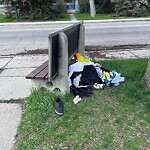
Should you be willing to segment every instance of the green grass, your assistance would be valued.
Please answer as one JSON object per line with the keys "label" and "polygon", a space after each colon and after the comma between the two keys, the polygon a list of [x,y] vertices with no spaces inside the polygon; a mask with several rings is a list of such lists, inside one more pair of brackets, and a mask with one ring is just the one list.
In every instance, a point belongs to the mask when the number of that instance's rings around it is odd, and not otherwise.
{"label": "green grass", "polygon": [[91,17],[90,14],[91,13],[75,13],[75,15],[78,21],[79,20],[97,20],[112,19],[121,19],[134,18],[138,18],[136,17],[116,17],[110,14],[99,14],[97,13],[95,17]]}
{"label": "green grass", "polygon": [[16,18],[14,17],[8,17],[2,14],[0,14],[0,23],[9,22],[16,22]]}
{"label": "green grass", "polygon": [[95,17],[91,17],[90,14],[91,13],[75,13],[75,15],[78,21],[79,20],[98,20],[111,19],[117,19],[122,17],[114,17],[110,14],[96,14],[96,16]]}
{"label": "green grass", "polygon": [[[131,17],[116,17],[110,14],[99,14],[97,13],[95,17],[91,17],[90,14],[91,13],[75,13],[75,15],[78,21],[79,20],[97,20],[112,19],[122,19],[131,18]],[[16,18],[14,16],[10,18],[5,16],[6,15],[0,14],[0,23],[7,22],[16,22]],[[70,21],[70,17],[69,14],[65,13],[67,14],[65,14],[61,17],[56,19],[57,20],[49,20],[52,21]],[[23,19],[23,18],[19,20],[19,22],[24,21],[30,21],[25,19]],[[136,18],[137,17],[133,17],[132,18]]]}
{"label": "green grass", "polygon": [[69,14],[65,13],[67,14],[65,14],[60,18],[57,19],[57,21],[70,21],[70,17]]}
{"label": "green grass", "polygon": [[121,73],[125,78],[125,82],[117,87],[107,87],[103,90],[96,90],[92,96],[83,99],[79,104],[75,105],[73,102],[73,94],[67,94],[62,97],[64,104],[64,116],[59,116],[54,112],[53,101],[56,96],[45,89],[33,90],[30,96],[24,102],[22,120],[18,128],[17,135],[17,150],[48,150],[50,149],[59,150],[65,149],[70,150],[135,150],[150,149],[150,139],[149,135],[150,131],[150,91],[146,90],[141,80],[145,72],[148,59],[131,59],[127,60],[121,60],[99,61],[102,66],[111,70],[115,69],[116,71]]}
{"label": "green grass", "polygon": [[[0,14],[0,23],[7,22],[16,22],[16,18],[14,16],[10,17],[8,17],[2,14]],[[69,14],[65,14],[59,18],[56,19],[58,20],[49,20],[52,21],[70,21],[70,17]],[[19,20],[19,22],[26,21],[31,21],[29,19],[27,20],[28,19],[23,19],[23,18]]]}

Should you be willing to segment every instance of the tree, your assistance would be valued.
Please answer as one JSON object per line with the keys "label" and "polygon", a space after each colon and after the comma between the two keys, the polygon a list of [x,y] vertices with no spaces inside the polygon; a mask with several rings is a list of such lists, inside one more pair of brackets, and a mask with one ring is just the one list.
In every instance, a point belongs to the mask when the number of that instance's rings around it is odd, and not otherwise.
{"label": "tree", "polygon": [[150,59],[149,59],[146,72],[144,78],[143,78],[147,84],[147,86],[150,90]]}
{"label": "tree", "polygon": [[115,11],[117,15],[122,16],[136,16],[138,17],[143,16],[147,16],[149,12],[148,13],[149,4],[148,0],[143,0],[145,1],[141,0],[112,0],[110,1],[114,2],[115,6]]}
{"label": "tree", "polygon": [[16,0],[12,0],[12,2],[11,0],[12,6],[15,12],[16,20],[18,21],[20,17],[19,14],[17,7],[17,5]]}
{"label": "tree", "polygon": [[111,0],[96,0],[95,3],[100,5],[98,7],[96,10],[97,13],[110,13],[114,12],[114,4],[115,3],[111,2]]}
{"label": "tree", "polygon": [[65,12],[65,9],[64,0],[56,0],[56,5],[57,3],[56,8],[58,13],[61,14]]}
{"label": "tree", "polygon": [[53,0],[35,0],[37,1],[33,0],[29,0],[30,4],[30,14],[32,19],[38,19],[47,20],[56,16],[57,11],[55,11],[55,9],[53,7]]}
{"label": "tree", "polygon": [[[58,6],[53,4],[54,0],[17,0],[17,6],[18,4],[20,14],[22,18],[24,18],[34,20],[44,20],[55,19],[61,16],[61,15],[64,11],[64,9],[60,9],[60,7],[56,7]],[[59,4],[61,3],[62,5],[63,0],[57,0],[57,5],[59,2]]]}
{"label": "tree", "polygon": [[80,11],[81,13],[89,11],[88,10],[88,0],[79,0],[79,5]]}
{"label": "tree", "polygon": [[56,3],[59,4],[63,4],[63,0],[56,0]]}
{"label": "tree", "polygon": [[96,13],[94,0],[89,0],[90,6],[90,13],[92,17],[95,17]]}

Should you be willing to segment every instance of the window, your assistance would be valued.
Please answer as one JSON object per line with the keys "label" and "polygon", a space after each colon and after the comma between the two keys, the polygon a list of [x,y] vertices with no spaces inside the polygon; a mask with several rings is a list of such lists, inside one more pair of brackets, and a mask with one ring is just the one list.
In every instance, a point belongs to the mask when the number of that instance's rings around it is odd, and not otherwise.
{"label": "window", "polygon": [[67,3],[71,3],[75,0],[66,0]]}

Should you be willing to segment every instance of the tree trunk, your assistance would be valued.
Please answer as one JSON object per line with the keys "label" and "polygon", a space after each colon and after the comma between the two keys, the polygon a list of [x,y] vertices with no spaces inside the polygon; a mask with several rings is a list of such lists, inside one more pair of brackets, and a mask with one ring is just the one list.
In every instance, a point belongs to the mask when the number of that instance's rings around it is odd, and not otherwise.
{"label": "tree trunk", "polygon": [[94,0],[89,0],[90,6],[90,11],[91,17],[95,17],[96,13],[95,7]]}
{"label": "tree trunk", "polygon": [[150,58],[149,60],[146,72],[144,78],[144,79],[146,82],[148,88],[150,89]]}

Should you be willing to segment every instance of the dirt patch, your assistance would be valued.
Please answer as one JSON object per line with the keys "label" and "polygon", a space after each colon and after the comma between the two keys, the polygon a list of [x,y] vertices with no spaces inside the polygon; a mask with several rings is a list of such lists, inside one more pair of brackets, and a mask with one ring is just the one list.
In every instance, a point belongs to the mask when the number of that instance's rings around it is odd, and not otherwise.
{"label": "dirt patch", "polygon": [[92,45],[86,45],[85,48],[86,51],[94,51],[109,50],[127,50],[132,49],[133,50],[142,49],[146,49],[150,48],[150,44],[145,44],[143,45],[122,45],[108,46],[104,46],[96,45],[98,46]]}
{"label": "dirt patch", "polygon": [[48,49],[38,49],[34,50],[29,50],[25,52],[19,53],[16,54],[18,55],[25,55],[38,54],[48,54]]}
{"label": "dirt patch", "polygon": [[[103,51],[107,52],[107,50],[114,50],[118,51],[129,50],[133,49],[131,50],[146,49],[150,49],[150,44],[145,44],[147,45],[121,45],[111,46],[107,46],[103,47],[105,46],[95,45],[86,45],[85,48],[85,52],[90,52],[89,55],[92,58],[97,57],[101,58],[103,57],[104,59],[105,55],[106,54],[102,54],[99,52]],[[37,49],[35,50],[30,50],[23,52],[15,54],[16,55],[25,55],[40,54],[48,54],[48,49]],[[14,55],[13,53],[12,55]],[[2,56],[4,56],[3,54]]]}
{"label": "dirt patch", "polygon": [[38,49],[34,50],[29,50],[27,51],[14,54],[7,54],[3,55],[3,54],[0,56],[10,56],[23,55],[30,55],[34,54],[32,55],[37,54],[48,54],[48,49]]}
{"label": "dirt patch", "polygon": [[88,58],[94,59],[99,58],[106,58],[106,54],[103,54],[99,51],[95,51],[89,52],[91,51],[87,51],[86,50],[85,55],[89,57]]}

